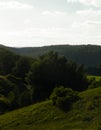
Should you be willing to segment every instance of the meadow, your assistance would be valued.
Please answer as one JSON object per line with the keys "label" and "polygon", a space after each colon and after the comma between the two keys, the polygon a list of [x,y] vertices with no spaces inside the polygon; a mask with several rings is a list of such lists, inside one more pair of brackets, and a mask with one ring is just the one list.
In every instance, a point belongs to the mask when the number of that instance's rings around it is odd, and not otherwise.
{"label": "meadow", "polygon": [[54,106],[53,105],[51,100],[49,100],[39,103],[33,105],[9,112],[5,114],[0,116],[0,129],[3,130],[22,130],[20,129],[27,130],[100,130],[101,128],[101,87],[98,88],[90,89],[83,92],[80,92],[79,95],[81,98],[81,99],[73,104],[72,109],[66,112],[65,112],[58,108]]}

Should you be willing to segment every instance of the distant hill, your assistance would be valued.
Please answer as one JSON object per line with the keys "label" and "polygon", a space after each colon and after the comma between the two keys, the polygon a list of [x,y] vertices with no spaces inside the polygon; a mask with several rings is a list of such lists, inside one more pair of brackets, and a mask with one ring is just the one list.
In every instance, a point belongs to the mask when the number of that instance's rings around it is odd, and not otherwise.
{"label": "distant hill", "polygon": [[45,130],[101,130],[101,87],[97,88],[88,90],[80,93],[80,95],[81,99],[75,103],[74,103],[72,108],[70,111],[66,112],[65,112],[54,106],[53,106],[51,101],[47,101],[35,104],[21,109],[6,113],[7,114],[1,115],[0,116],[0,129],[3,130]]}
{"label": "distant hill", "polygon": [[[53,46],[36,47],[29,47],[21,48],[17,48],[5,47],[12,51],[18,54],[23,55],[30,56],[34,58],[38,56],[42,55],[49,52],[49,51],[53,51],[57,52],[61,55],[63,55],[67,57],[67,58],[77,62],[79,64],[85,64],[87,66],[95,66],[99,64],[101,64],[101,46],[93,45],[55,45]],[[4,47],[6,46],[1,46]]]}

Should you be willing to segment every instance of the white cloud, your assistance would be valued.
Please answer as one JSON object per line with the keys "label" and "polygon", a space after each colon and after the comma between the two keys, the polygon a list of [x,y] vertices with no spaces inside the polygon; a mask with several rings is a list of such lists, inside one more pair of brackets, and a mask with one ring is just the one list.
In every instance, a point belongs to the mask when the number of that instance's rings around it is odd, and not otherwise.
{"label": "white cloud", "polygon": [[81,10],[77,10],[76,13],[76,17],[78,21],[89,21],[87,22],[92,21],[97,21],[101,22],[101,9],[94,9],[90,8],[90,9]]}
{"label": "white cloud", "polygon": [[53,16],[60,15],[65,15],[66,13],[65,12],[57,11],[51,12],[53,11],[44,11],[43,10],[42,15],[49,15]]}
{"label": "white cloud", "polygon": [[67,0],[67,2],[72,3],[78,3],[88,6],[101,7],[101,0]]}
{"label": "white cloud", "polygon": [[24,24],[28,24],[32,23],[32,20],[30,19],[25,19],[24,22]]}
{"label": "white cloud", "polygon": [[72,25],[72,28],[77,28],[86,29],[89,28],[87,29],[92,28],[97,27],[95,28],[100,27],[101,29],[101,21],[97,21],[89,20],[87,22],[87,20],[83,22],[82,21],[78,22],[74,22]]}
{"label": "white cloud", "polygon": [[93,15],[95,17],[97,15],[101,15],[101,9],[99,10],[95,10],[91,8],[90,9],[84,10],[79,10],[75,13],[82,15]]}
{"label": "white cloud", "polygon": [[71,3],[78,2],[78,0],[67,0],[68,3]]}
{"label": "white cloud", "polygon": [[95,26],[101,26],[101,21],[89,21],[88,24]]}
{"label": "white cloud", "polygon": [[[42,28],[38,27],[40,28],[32,28],[21,30],[17,30],[9,32],[0,32],[0,41],[4,41],[1,43],[5,43],[5,45],[14,46],[40,46],[44,45],[61,44],[77,44],[99,43],[100,40],[101,42],[100,32],[101,32],[100,29],[96,31],[100,31],[96,34],[95,30],[85,30],[88,28],[83,27],[73,28],[75,29],[68,30],[68,28],[54,28],[56,27],[50,28]],[[96,23],[101,24],[97,21],[88,21],[95,24]],[[82,23],[82,26],[85,26],[84,23]],[[85,22],[85,24],[90,24],[87,22]],[[6,36],[6,40],[5,38]]]}
{"label": "white cloud", "polygon": [[5,2],[0,2],[0,9],[32,9],[34,7],[31,5],[26,4],[16,1],[9,1]]}
{"label": "white cloud", "polygon": [[[54,28],[32,28],[21,30],[15,31],[17,30],[13,31],[3,32],[0,31],[0,41],[2,41],[2,43],[6,43],[6,45],[13,46],[33,46],[32,44],[34,44],[34,46],[38,46],[45,44],[43,45],[47,44],[45,45],[50,44],[63,43],[63,39],[65,41],[64,38],[66,37],[67,39],[67,34],[64,35],[64,33],[65,29],[63,28],[58,28],[52,27]],[[6,36],[6,40],[5,38]],[[63,35],[63,38],[62,37]]]}
{"label": "white cloud", "polygon": [[79,28],[84,27],[84,28],[88,26],[88,21],[83,21],[85,22],[75,22],[72,24],[72,28]]}

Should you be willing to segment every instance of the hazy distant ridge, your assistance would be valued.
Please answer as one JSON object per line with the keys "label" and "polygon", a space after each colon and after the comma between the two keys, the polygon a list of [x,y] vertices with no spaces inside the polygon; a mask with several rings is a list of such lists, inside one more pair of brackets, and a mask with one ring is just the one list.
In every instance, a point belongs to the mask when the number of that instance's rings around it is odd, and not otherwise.
{"label": "hazy distant ridge", "polygon": [[[77,63],[84,64],[87,66],[94,66],[100,64],[101,64],[101,46],[93,45],[53,45],[55,46],[51,46],[37,47],[30,47],[16,48],[6,47],[7,48],[12,51],[18,54],[25,55],[33,57],[33,58],[46,53],[50,51],[54,51],[59,53],[60,55],[64,55],[68,58],[73,60],[77,62]],[[0,46],[5,47],[1,45]]]}

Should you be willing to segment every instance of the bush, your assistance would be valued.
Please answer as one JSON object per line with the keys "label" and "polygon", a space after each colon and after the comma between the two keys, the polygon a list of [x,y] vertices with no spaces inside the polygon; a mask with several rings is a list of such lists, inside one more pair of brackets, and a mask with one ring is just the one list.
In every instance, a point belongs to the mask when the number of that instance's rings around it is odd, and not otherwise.
{"label": "bush", "polygon": [[30,91],[24,91],[19,97],[19,106],[21,107],[29,105],[32,103],[32,98],[30,93],[28,92]]}
{"label": "bush", "polygon": [[78,100],[79,98],[78,94],[75,90],[74,92],[71,88],[65,88],[62,86],[58,87],[56,87],[53,91],[53,92],[50,97],[53,103],[53,105],[54,105],[64,110],[69,110],[71,107],[72,103]]}
{"label": "bush", "polygon": [[13,89],[13,85],[11,81],[9,80],[4,76],[1,76],[0,74],[0,94],[5,95],[3,96],[7,96],[9,92]]}
{"label": "bush", "polygon": [[96,78],[92,78],[89,80],[89,84],[88,88],[93,89],[91,88],[96,88],[101,86],[101,79],[97,81]]}
{"label": "bush", "polygon": [[9,110],[10,103],[8,99],[6,97],[2,96],[0,98],[0,114],[1,114]]}

